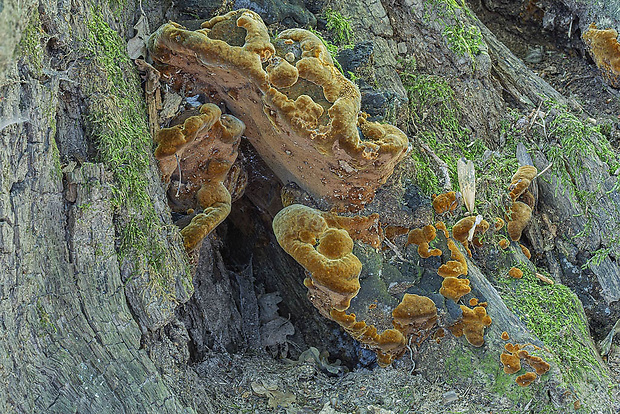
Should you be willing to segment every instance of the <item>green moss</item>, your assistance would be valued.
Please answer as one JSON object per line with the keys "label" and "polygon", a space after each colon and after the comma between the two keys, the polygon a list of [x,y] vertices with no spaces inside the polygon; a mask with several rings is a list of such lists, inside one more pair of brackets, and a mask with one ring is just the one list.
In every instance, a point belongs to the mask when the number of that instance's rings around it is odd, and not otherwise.
{"label": "green moss", "polygon": [[19,54],[27,60],[31,67],[34,75],[38,77],[42,75],[44,53],[42,44],[42,40],[45,35],[42,29],[39,12],[35,7],[32,13],[29,22],[22,33],[20,42],[17,49]]}
{"label": "green moss", "polygon": [[174,281],[164,269],[167,245],[160,237],[166,232],[156,214],[148,189],[147,177],[149,172],[152,148],[152,142],[146,119],[146,112],[139,79],[135,70],[126,53],[126,43],[107,23],[100,12],[95,11],[87,22],[89,32],[84,48],[86,55],[94,61],[98,73],[92,73],[93,77],[99,79],[89,92],[91,97],[90,112],[87,119],[98,149],[98,157],[114,175],[113,204],[122,212],[118,249],[121,259],[131,256],[136,258],[134,270],[136,274],[149,273],[152,284],[163,296],[171,296],[174,292]]}
{"label": "green moss", "polygon": [[520,317],[526,324],[529,330],[541,339],[553,356],[554,361],[561,369],[564,380],[572,385],[582,382],[590,382],[594,376],[600,379],[600,375],[606,375],[594,351],[585,342],[590,341],[587,321],[581,303],[572,291],[567,287],[557,283],[553,285],[542,284],[526,265],[518,265],[524,272],[523,278],[518,280],[499,279],[502,292],[502,297],[508,308]]}
{"label": "green moss", "polygon": [[[400,75],[408,95],[410,127],[408,132],[427,144],[433,152],[447,164],[453,190],[458,190],[457,161],[462,157],[473,160],[476,170],[476,209],[487,217],[503,215],[503,205],[501,201],[504,196],[511,177],[518,167],[515,155],[517,140],[513,126],[517,114],[510,114],[502,124],[502,135],[505,141],[501,151],[489,152],[485,160],[485,153],[490,150],[481,139],[471,139],[471,131],[461,126],[461,109],[456,102],[454,91],[444,79],[438,76],[421,74],[415,74],[405,69]],[[416,165],[414,176],[416,183],[426,195],[437,194],[444,192],[440,184],[436,162],[419,145],[415,145],[411,153]]]}
{"label": "green moss", "polygon": [[480,31],[477,26],[472,25],[467,22],[466,16],[473,17],[473,15],[466,5],[456,0],[427,0],[425,4],[427,20],[432,20],[443,26],[442,33],[450,50],[451,50],[458,56],[468,56],[472,63],[472,70],[475,70],[475,57],[481,53],[484,45],[483,39]]}
{"label": "green moss", "polygon": [[326,27],[332,34],[332,36],[335,42],[340,45],[346,45],[350,44],[353,32],[348,18],[343,17],[340,12],[330,9],[326,9],[324,12],[324,16],[327,22]]}

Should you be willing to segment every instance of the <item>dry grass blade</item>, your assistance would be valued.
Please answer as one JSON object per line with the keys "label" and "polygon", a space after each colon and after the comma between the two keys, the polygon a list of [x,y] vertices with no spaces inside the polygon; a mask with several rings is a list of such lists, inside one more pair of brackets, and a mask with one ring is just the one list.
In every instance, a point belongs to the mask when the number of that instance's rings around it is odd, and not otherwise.
{"label": "dry grass blade", "polygon": [[460,158],[457,164],[458,179],[464,203],[470,215],[473,214],[475,199],[475,191],[476,187],[475,178],[475,171],[473,162],[464,158]]}

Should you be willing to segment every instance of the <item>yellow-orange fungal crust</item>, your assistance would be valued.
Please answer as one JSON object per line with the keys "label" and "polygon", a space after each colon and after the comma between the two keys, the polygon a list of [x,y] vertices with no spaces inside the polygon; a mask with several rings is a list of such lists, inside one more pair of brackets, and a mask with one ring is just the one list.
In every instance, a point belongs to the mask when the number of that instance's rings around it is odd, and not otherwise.
{"label": "yellow-orange fungal crust", "polygon": [[505,331],[501,333],[501,339],[505,341],[510,339],[510,338],[509,334]]}
{"label": "yellow-orange fungal crust", "polygon": [[[308,294],[314,305],[324,316],[329,317],[331,309],[345,310],[349,307],[351,299],[358,293],[360,287],[359,276],[362,266],[358,258],[352,253],[353,241],[346,229],[338,226],[338,221],[331,218],[331,213],[325,213],[300,204],[294,204],[283,209],[274,217],[272,225],[277,240],[281,247],[306,269],[310,276],[304,281],[309,290]],[[325,215],[330,218],[326,220]]]}
{"label": "yellow-orange fungal crust", "polygon": [[510,242],[506,239],[501,239],[498,243],[501,248],[504,249],[508,248],[510,244]]}
{"label": "yellow-orange fungal crust", "polygon": [[[180,231],[187,251],[193,251],[211,231],[228,216],[231,208],[231,195],[225,183],[238,192],[243,190],[243,178],[243,171],[233,171],[237,178],[231,178],[229,173],[237,157],[237,150],[244,127],[242,122],[230,115],[222,115],[220,109],[211,103],[200,106],[199,114],[187,118],[183,123],[170,128],[161,129],[154,138],[158,146],[155,152],[164,181],[168,182],[168,198],[171,209],[178,212],[187,212],[197,206],[204,209],[193,217],[190,223]],[[182,165],[182,175],[178,169],[178,164]]]}
{"label": "yellow-orange fungal crust", "polygon": [[537,171],[536,167],[529,165],[525,165],[519,167],[517,171],[511,179],[511,183],[508,189],[510,192],[510,196],[513,201],[517,200],[528,188],[531,182],[536,176],[538,171]]}
{"label": "yellow-orange fungal crust", "polygon": [[348,314],[344,311],[333,309],[330,313],[330,318],[336,322],[341,326],[354,338],[360,342],[367,348],[373,350],[377,355],[377,361],[380,366],[385,367],[391,364],[393,360],[401,356],[406,351],[406,340],[404,335],[399,331],[395,329],[387,329],[380,334],[373,325],[367,325],[365,321],[357,321],[355,314]]}
{"label": "yellow-orange fungal crust", "polygon": [[524,255],[529,259],[531,258],[531,254],[528,248],[525,246],[521,244],[520,243],[520,247]]}
{"label": "yellow-orange fungal crust", "polygon": [[600,71],[604,79],[614,88],[620,88],[620,45],[617,40],[618,32],[613,29],[599,30],[593,22],[582,36],[587,49]]}
{"label": "yellow-orange fungal crust", "polygon": [[[395,126],[370,122],[360,110],[361,101],[359,89],[336,69],[329,53],[321,41],[311,32],[299,28],[282,31],[271,43],[266,27],[257,13],[247,10],[236,10],[203,23],[201,30],[189,31],[175,23],[165,24],[152,35],[148,42],[150,53],[162,75],[162,79],[191,91],[217,95],[232,113],[246,123],[246,135],[266,163],[284,183],[294,182],[314,197],[323,200],[338,210],[357,211],[373,199],[376,189],[384,183],[408,150],[408,137]],[[290,63],[283,56],[294,57]]]}
{"label": "yellow-orange fungal crust", "polygon": [[512,267],[508,272],[510,277],[517,279],[521,279],[523,276],[523,271],[520,269],[516,267]]}
{"label": "yellow-orange fungal crust", "polygon": [[449,239],[449,233],[446,226],[444,222],[440,221],[439,221],[435,223],[435,225],[436,229],[442,231],[446,239]]}
{"label": "yellow-orange fungal crust", "polygon": [[447,243],[448,247],[451,252],[451,260],[448,261],[440,266],[437,272],[439,275],[445,278],[448,277],[452,277],[456,278],[461,275],[467,275],[467,263],[464,255],[460,252],[458,248],[452,239],[448,239]]}
{"label": "yellow-orange fungal crust", "polygon": [[408,235],[407,245],[412,244],[418,245],[418,253],[421,258],[427,258],[433,256],[439,256],[443,253],[441,250],[436,248],[429,250],[429,243],[435,239],[436,235],[436,229],[431,225],[424,226],[426,227],[411,230]]}
{"label": "yellow-orange fungal crust", "polygon": [[484,343],[484,329],[492,324],[492,319],[488,316],[485,307],[477,306],[472,309],[464,305],[460,305],[463,315],[462,319],[463,323],[463,333],[470,344],[476,347],[481,347]]}
{"label": "yellow-orange fungal crust", "polygon": [[427,336],[431,329],[435,324],[438,318],[436,306],[430,298],[413,294],[404,294],[403,299],[396,308],[392,311],[393,323],[394,328],[403,334],[405,338],[410,339],[413,335],[412,342],[418,344]]}
{"label": "yellow-orange fungal crust", "polygon": [[478,305],[478,299],[476,298],[471,298],[469,301],[469,306],[473,307],[474,306]]}
{"label": "yellow-orange fungal crust", "polygon": [[494,230],[497,231],[501,230],[504,226],[505,225],[505,221],[501,218],[496,216],[494,226]]}
{"label": "yellow-orange fungal crust", "polygon": [[460,279],[453,277],[445,277],[440,288],[439,293],[445,297],[452,300],[456,302],[463,296],[471,292],[470,281],[467,279]]}
{"label": "yellow-orange fungal crust", "polygon": [[442,194],[433,196],[432,204],[434,209],[436,213],[440,215],[445,213],[454,211],[458,206],[458,202],[456,194],[454,191],[452,191]]}
{"label": "yellow-orange fungal crust", "polygon": [[357,321],[355,314],[348,314],[343,310],[332,309],[329,317],[343,327],[352,337],[361,342],[363,346],[376,352],[379,366],[386,367],[405,353],[407,344],[414,343],[418,345],[427,337],[437,320],[437,311],[435,305],[429,298],[417,295],[405,294],[401,302],[392,312],[394,329],[387,329],[379,334],[373,325],[369,325],[364,321]]}
{"label": "yellow-orange fungal crust", "polygon": [[532,214],[532,210],[529,206],[522,202],[516,200],[512,205],[510,210],[508,219],[507,230],[511,240],[516,241],[520,240],[523,231],[529,222]]}
{"label": "yellow-orange fungal crust", "polygon": [[521,375],[516,378],[516,382],[519,386],[523,387],[528,386],[535,380],[537,376],[536,373],[532,372],[528,372],[526,373]]}
{"label": "yellow-orange fungal crust", "polygon": [[509,374],[513,374],[519,371],[521,368],[520,358],[512,353],[502,353],[500,356],[500,360],[504,367],[503,369],[504,373]]}
{"label": "yellow-orange fungal crust", "polygon": [[[452,231],[454,239],[462,243],[471,258],[471,251],[469,248],[469,234],[473,226],[475,225],[477,217],[475,216],[468,216],[458,221],[453,227]],[[482,245],[480,238],[490,227],[489,223],[486,220],[482,219],[475,228],[472,239],[472,243],[477,247],[481,247]]]}

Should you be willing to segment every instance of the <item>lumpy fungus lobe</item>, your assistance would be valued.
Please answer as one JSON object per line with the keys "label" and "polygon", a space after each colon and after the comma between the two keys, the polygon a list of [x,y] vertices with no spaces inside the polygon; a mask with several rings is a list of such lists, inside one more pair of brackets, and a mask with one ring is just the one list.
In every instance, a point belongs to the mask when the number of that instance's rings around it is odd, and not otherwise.
{"label": "lumpy fungus lobe", "polygon": [[523,276],[523,271],[520,269],[516,267],[512,267],[508,272],[510,277],[517,279],[521,279]]}
{"label": "lumpy fungus lobe", "polygon": [[523,387],[528,386],[535,380],[537,376],[536,373],[532,372],[528,372],[521,375],[520,375],[516,378],[516,382],[519,386]]}
{"label": "lumpy fungus lobe", "polygon": [[482,245],[480,238],[489,228],[489,223],[480,216],[475,216],[471,215],[460,220],[453,227],[452,231],[454,239],[455,239],[462,243],[471,258],[471,252],[469,248],[469,240],[477,247],[481,247]]}
{"label": "lumpy fungus lobe", "polygon": [[331,309],[345,310],[349,307],[351,299],[356,295],[360,288],[359,277],[362,266],[358,258],[352,253],[353,241],[348,232],[341,227],[335,227],[338,223],[332,222],[330,226],[324,216],[330,214],[299,204],[294,204],[283,209],[274,217],[272,225],[277,240],[281,247],[306,269],[309,275],[304,282],[309,291],[309,298],[324,316],[329,317]]}
{"label": "lumpy fungus lobe", "polygon": [[476,347],[481,347],[484,343],[484,329],[492,324],[492,319],[488,316],[485,308],[481,306],[477,306],[472,309],[464,305],[460,305],[463,315],[462,319],[463,325],[463,333],[470,344]]}
{"label": "lumpy fungus lobe", "polygon": [[523,253],[526,257],[528,259],[532,258],[531,257],[531,254],[529,249],[525,246],[521,244],[520,243],[520,247]]}
{"label": "lumpy fungus lobe", "polygon": [[435,227],[431,225],[428,225],[424,227],[411,230],[408,235],[407,245],[412,244],[418,245],[418,253],[421,258],[427,258],[433,256],[440,256],[442,253],[440,249],[434,248],[429,251],[429,243],[435,239],[436,235],[436,231]]}
{"label": "lumpy fungus lobe", "polygon": [[190,251],[196,248],[204,238],[222,221],[228,216],[231,208],[231,194],[224,184],[237,157],[237,150],[244,127],[242,122],[230,115],[223,115],[218,107],[212,104],[206,104],[201,106],[198,114],[187,118],[184,123],[168,128],[161,129],[153,139],[158,145],[155,151],[155,156],[159,161],[159,166],[164,180],[169,182],[167,195],[172,210],[185,213],[196,207],[202,209],[181,232],[186,250]]}
{"label": "lumpy fungus lobe", "polygon": [[467,263],[464,255],[460,252],[458,248],[452,239],[448,239],[447,243],[448,247],[451,252],[451,260],[448,261],[440,266],[437,272],[439,275],[445,278],[448,277],[453,277],[455,278],[461,275],[466,275],[468,271],[467,268]]}
{"label": "lumpy fungus lobe", "polygon": [[503,238],[498,242],[498,243],[501,248],[504,249],[508,248],[510,244],[510,243],[507,239]]}
{"label": "lumpy fungus lobe", "polygon": [[[338,323],[353,337],[377,354],[379,366],[388,366],[394,359],[403,355],[409,342],[424,340],[437,320],[437,310],[431,299],[422,296],[405,294],[399,305],[392,311],[393,327],[379,333],[376,327],[356,318],[355,314],[347,312],[352,299],[356,296],[360,288],[359,276],[361,271],[361,263],[353,253],[353,243],[352,234],[359,240],[374,240],[365,235],[374,226],[368,226],[368,221],[351,217],[339,217],[332,213],[324,212],[299,204],[293,204],[281,210],[273,219],[273,229],[277,240],[283,249],[305,268],[307,276],[304,281],[310,300],[322,315]],[[349,233],[349,228],[357,229],[358,233]]]}
{"label": "lumpy fungus lobe", "polygon": [[302,29],[282,30],[272,43],[266,27],[257,13],[242,8],[204,22],[200,30],[190,31],[175,23],[166,23],[149,38],[148,47],[156,67],[162,74],[162,80],[196,94],[205,93],[223,102],[230,112],[246,124],[246,135],[261,157],[283,183],[294,182],[315,198],[339,210],[358,211],[373,199],[376,189],[384,184],[408,149],[408,137],[396,127],[368,121],[366,115],[360,112],[361,100],[359,89],[336,68],[328,51],[320,39],[310,32]]}
{"label": "lumpy fungus lobe", "polygon": [[455,191],[451,191],[438,195],[433,195],[432,204],[435,211],[438,215],[444,214],[448,212],[453,212],[457,208],[459,204],[457,195]]}
{"label": "lumpy fungus lobe", "polygon": [[529,165],[525,165],[520,167],[511,179],[511,183],[508,189],[513,203],[506,215],[507,223],[507,231],[510,237],[514,241],[518,241],[521,237],[523,231],[529,222],[531,217],[535,202],[534,196],[528,189],[532,181],[536,177],[537,169],[533,166]]}
{"label": "lumpy fungus lobe", "polygon": [[443,279],[443,281],[439,293],[445,297],[451,299],[456,302],[463,296],[471,292],[470,281],[467,279],[461,279],[454,277],[447,277]]}
{"label": "lumpy fungus lobe", "polygon": [[600,71],[604,79],[614,88],[620,88],[620,45],[617,40],[618,32],[613,29],[599,30],[593,22],[582,36],[587,49]]}

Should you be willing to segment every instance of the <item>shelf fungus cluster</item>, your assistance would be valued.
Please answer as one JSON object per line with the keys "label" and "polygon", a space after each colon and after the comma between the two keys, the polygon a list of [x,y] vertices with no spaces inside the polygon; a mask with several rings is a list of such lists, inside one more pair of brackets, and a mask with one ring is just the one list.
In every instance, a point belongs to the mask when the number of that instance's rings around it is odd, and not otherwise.
{"label": "shelf fungus cluster", "polygon": [[[410,343],[418,343],[427,337],[437,320],[437,310],[432,300],[423,296],[404,294],[402,301],[391,311],[392,327],[381,332],[372,324],[356,318],[355,313],[346,313],[360,289],[359,277],[362,267],[361,262],[353,253],[353,236],[358,240],[372,240],[367,233],[375,232],[371,220],[339,217],[332,213],[323,212],[300,204],[294,204],[284,208],[273,219],[273,229],[277,240],[283,249],[305,268],[307,276],[304,283],[308,290],[308,297],[322,315],[338,323],[353,337],[377,354],[379,366],[388,366],[395,359],[403,355]],[[362,230],[360,223],[368,223],[367,230]],[[356,224],[355,231],[350,231],[349,226]]]}
{"label": "shelf fungus cluster", "polygon": [[184,88],[186,94],[204,94],[224,103],[229,112],[246,124],[245,134],[265,162],[284,184],[293,182],[323,204],[341,211],[359,211],[372,200],[378,187],[384,184],[408,149],[408,137],[396,127],[368,121],[366,114],[360,112],[361,100],[359,89],[337,69],[323,43],[311,32],[301,29],[283,30],[272,42],[259,15],[251,11],[240,9],[202,23],[202,30],[190,31],[175,23],[164,24],[149,39],[149,51],[163,79],[178,88]]}
{"label": "shelf fungus cluster", "polygon": [[617,40],[618,36],[618,32],[613,29],[607,29],[603,30],[599,29],[593,22],[582,36],[587,49],[600,71],[604,79],[614,88],[620,88],[620,45]]}
{"label": "shelf fungus cluster", "polygon": [[[503,365],[503,369],[506,374],[514,374],[518,372],[522,369],[521,361],[523,361],[536,371],[534,372],[527,372],[518,376],[515,381],[520,386],[529,386],[537,377],[542,375],[549,371],[550,365],[540,357],[532,355],[523,348],[530,347],[538,351],[540,348],[532,344],[518,344],[506,343],[503,351],[500,356],[500,360]],[[501,338],[506,341],[509,340],[509,336],[505,331]]]}
{"label": "shelf fungus cluster", "polygon": [[534,195],[529,191],[529,187],[532,181],[537,175],[537,170],[534,166],[528,165],[520,167],[511,179],[511,183],[508,189],[512,202],[510,210],[507,214],[507,230],[508,234],[513,241],[519,241],[523,231],[531,219],[532,213],[535,203]]}
{"label": "shelf fungus cluster", "polygon": [[[212,104],[205,104],[200,107],[199,113],[186,118],[184,122],[173,127],[161,129],[153,139],[158,145],[155,151],[164,180],[168,183],[168,198],[171,209],[178,212],[189,213],[192,221],[181,230],[184,246],[188,252],[194,250],[204,238],[208,234],[227,217],[230,211],[232,198],[229,189],[237,188],[238,180],[231,180],[229,173],[237,157],[237,151],[244,125],[241,121],[231,115],[223,115],[218,107]],[[201,210],[197,215],[192,212],[197,208]],[[177,167],[183,165],[182,170]]]}

